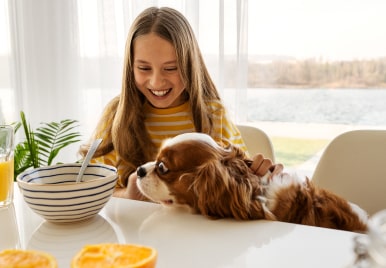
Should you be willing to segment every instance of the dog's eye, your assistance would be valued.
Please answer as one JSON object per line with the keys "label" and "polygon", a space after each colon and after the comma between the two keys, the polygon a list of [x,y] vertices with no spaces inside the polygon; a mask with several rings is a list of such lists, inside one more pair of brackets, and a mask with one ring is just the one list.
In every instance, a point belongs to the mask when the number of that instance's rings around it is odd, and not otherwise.
{"label": "dog's eye", "polygon": [[158,164],[157,162],[157,168],[158,172],[162,175],[168,172],[168,170],[163,162],[159,162]]}

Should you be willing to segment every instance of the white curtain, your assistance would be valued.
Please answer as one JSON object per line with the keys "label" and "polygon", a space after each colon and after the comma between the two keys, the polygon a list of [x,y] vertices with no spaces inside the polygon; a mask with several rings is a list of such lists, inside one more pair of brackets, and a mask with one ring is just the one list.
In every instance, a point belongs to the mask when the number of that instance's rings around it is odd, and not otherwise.
{"label": "white curtain", "polygon": [[[177,9],[183,13],[191,23],[212,76],[222,94],[236,96],[227,99],[226,103],[234,120],[243,121],[246,114],[242,109],[246,94],[247,82],[247,35],[248,29],[247,16],[248,4],[247,0],[221,0],[217,1],[197,0],[164,1],[148,0],[65,0],[0,0],[0,66],[0,122],[8,123],[18,121],[20,111],[24,111],[33,129],[43,122],[59,121],[65,119],[75,119],[79,121],[79,130],[84,141],[88,139],[96,125],[103,108],[109,100],[120,93],[123,62],[123,55],[127,32],[134,18],[145,8],[151,6],[169,6]],[[76,161],[76,152],[79,145],[73,146],[58,161]],[[230,76],[235,77],[230,91],[225,78]],[[236,70],[227,68],[227,64],[237,66]]]}

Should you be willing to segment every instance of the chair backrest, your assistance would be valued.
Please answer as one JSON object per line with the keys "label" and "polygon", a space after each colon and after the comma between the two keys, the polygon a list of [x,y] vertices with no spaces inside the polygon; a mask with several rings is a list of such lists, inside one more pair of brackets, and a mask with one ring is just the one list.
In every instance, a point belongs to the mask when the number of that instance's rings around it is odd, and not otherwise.
{"label": "chair backrest", "polygon": [[378,211],[386,208],[386,130],[355,130],[341,134],[332,140],[323,152],[314,172],[312,180],[315,184],[331,191],[358,205],[364,209],[371,215]]}
{"label": "chair backrest", "polygon": [[268,135],[262,130],[256,127],[247,125],[237,125],[237,129],[238,128],[244,141],[250,156],[255,155],[259,153],[263,154],[266,158],[270,158],[275,163],[275,158],[273,146],[271,141]]}

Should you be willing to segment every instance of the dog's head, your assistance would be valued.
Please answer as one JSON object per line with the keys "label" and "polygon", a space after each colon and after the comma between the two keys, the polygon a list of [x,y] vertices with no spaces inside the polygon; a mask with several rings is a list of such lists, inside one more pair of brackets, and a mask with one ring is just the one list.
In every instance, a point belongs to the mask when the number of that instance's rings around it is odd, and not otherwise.
{"label": "dog's head", "polygon": [[158,154],[156,161],[146,163],[137,169],[138,178],[137,183],[138,187],[143,194],[154,201],[169,206],[186,206],[197,213],[213,217],[233,217],[237,219],[252,218],[245,209],[250,207],[251,197],[255,195],[256,188],[251,184],[255,183],[247,178],[250,174],[246,157],[243,151],[233,145],[223,149],[208,135],[200,133],[186,133],[165,141]]}

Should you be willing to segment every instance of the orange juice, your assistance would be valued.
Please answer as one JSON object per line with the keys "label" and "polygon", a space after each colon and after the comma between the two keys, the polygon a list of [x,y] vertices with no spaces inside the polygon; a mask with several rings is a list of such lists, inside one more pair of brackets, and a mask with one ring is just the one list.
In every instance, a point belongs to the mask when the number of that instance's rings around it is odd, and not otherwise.
{"label": "orange juice", "polygon": [[14,161],[12,157],[7,161],[4,161],[0,162],[0,205],[5,205],[9,204],[12,200],[13,196],[13,191]]}

